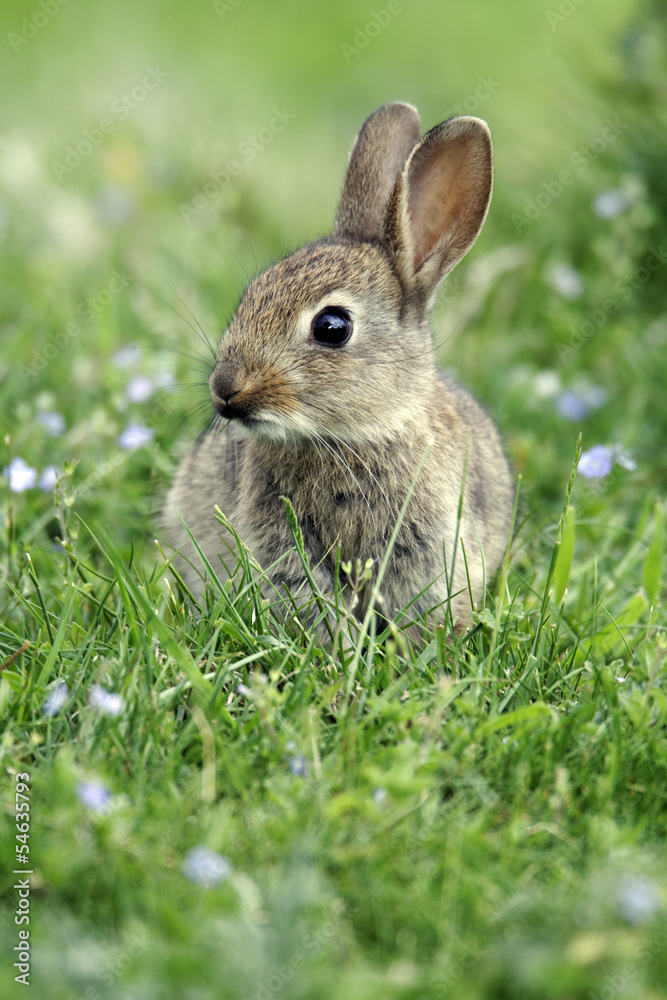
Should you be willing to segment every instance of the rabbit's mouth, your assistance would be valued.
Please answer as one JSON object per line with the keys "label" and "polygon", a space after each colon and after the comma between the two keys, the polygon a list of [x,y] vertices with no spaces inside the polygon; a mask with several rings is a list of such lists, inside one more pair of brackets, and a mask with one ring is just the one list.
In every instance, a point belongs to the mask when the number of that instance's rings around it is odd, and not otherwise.
{"label": "rabbit's mouth", "polygon": [[[222,398],[212,391],[211,396],[214,408],[219,416],[226,420],[234,420],[249,431],[273,438],[277,437],[285,438],[285,430],[279,424],[254,410],[251,411],[247,401],[241,399],[241,393],[234,394],[227,399]],[[239,397],[238,401],[235,396]]]}
{"label": "rabbit's mouth", "polygon": [[257,414],[251,411],[247,394],[240,390],[234,390],[221,397],[212,387],[211,392],[212,405],[219,415],[228,420],[235,419],[248,427],[257,423]]}

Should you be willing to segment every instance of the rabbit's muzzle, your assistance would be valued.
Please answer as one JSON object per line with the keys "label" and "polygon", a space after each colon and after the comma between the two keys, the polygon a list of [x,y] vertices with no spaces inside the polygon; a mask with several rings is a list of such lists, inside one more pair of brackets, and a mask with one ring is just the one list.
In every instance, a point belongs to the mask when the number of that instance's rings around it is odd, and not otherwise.
{"label": "rabbit's muzzle", "polygon": [[230,363],[217,365],[209,379],[211,397],[214,408],[224,419],[236,419],[247,427],[256,427],[268,419],[272,422],[284,419],[294,412],[296,402],[293,389],[282,374],[273,369],[258,371],[249,371],[242,365]]}

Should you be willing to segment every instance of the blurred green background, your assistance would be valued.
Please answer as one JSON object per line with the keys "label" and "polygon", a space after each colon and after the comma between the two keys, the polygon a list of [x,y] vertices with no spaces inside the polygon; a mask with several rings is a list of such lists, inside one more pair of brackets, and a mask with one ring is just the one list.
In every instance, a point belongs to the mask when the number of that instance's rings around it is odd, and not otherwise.
{"label": "blurred green background", "polygon": [[[659,502],[666,480],[667,12],[664,2],[629,0],[388,1],[326,4],[237,0],[196,3],[4,0],[0,17],[0,472],[21,459],[23,486],[2,475],[0,662],[32,643],[3,673],[0,706],[10,718],[0,754],[35,775],[35,931],[40,995],[59,1000],[83,994],[104,956],[126,955],[128,934],[149,929],[151,951],[129,970],[136,991],[103,996],[215,998],[257,994],[254,964],[286,961],[294,934],[328,919],[331,899],[343,899],[350,924],[282,996],[429,997],[590,1000],[648,945],[666,910],[651,902],[644,920],[618,915],[609,871],[664,872],[664,637],[659,572],[646,574],[648,547],[659,565]],[[244,656],[265,636],[210,635],[153,575],[155,514],[180,452],[204,425],[210,409],[204,380],[211,357],[200,333],[215,341],[253,272],[331,227],[352,140],[368,113],[390,99],[416,104],[425,129],[462,110],[488,120],[495,143],[495,195],[482,236],[440,291],[432,322],[440,358],[493,412],[523,486],[501,636],[487,608],[455,682],[444,665],[415,664],[404,680],[386,664],[349,729],[329,711],[335,679],[324,660],[306,673],[300,660],[252,682]],[[584,449],[606,447],[610,467],[575,483],[576,547],[566,597],[545,616],[558,518],[580,431]],[[220,797],[201,802],[201,738],[174,649],[218,670],[209,721],[215,736]],[[181,877],[182,856],[199,841],[229,854],[241,875],[233,893],[197,894]],[[75,775],[107,779],[120,803],[116,814],[90,818],[74,795]],[[667,970],[664,942],[637,965],[636,996],[658,1000]],[[89,685],[98,677],[128,698],[125,716],[90,720]],[[297,794],[283,751],[295,739],[325,768]],[[117,545],[130,566],[112,572],[78,516]],[[122,573],[167,622],[145,630]],[[64,681],[71,701],[51,719],[42,705]],[[52,469],[71,473],[56,493],[36,481]],[[257,685],[257,703],[238,699],[238,679]],[[0,836],[14,844],[13,813],[7,803]],[[455,960],[464,964],[459,985],[442,978]],[[330,969],[345,959],[345,979],[333,982]],[[467,970],[471,940],[483,957]],[[389,789],[389,812],[373,795]],[[489,633],[499,645],[484,660]]]}

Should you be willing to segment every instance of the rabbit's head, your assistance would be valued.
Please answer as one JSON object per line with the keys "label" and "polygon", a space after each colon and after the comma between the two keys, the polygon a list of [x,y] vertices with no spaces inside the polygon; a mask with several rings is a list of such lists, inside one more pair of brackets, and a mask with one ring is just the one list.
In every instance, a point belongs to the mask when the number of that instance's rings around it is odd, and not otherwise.
{"label": "rabbit's head", "polygon": [[492,188],[492,152],[488,127],[477,118],[453,118],[435,127],[421,139],[418,112],[408,104],[394,103],[383,106],[365,122],[352,152],[332,237],[312,244],[272,266],[249,285],[221,342],[209,382],[214,405],[220,416],[238,420],[255,433],[288,443],[325,438],[349,443],[378,440],[420,419],[436,377],[427,317],[438,284],[471,247],[484,221]]}

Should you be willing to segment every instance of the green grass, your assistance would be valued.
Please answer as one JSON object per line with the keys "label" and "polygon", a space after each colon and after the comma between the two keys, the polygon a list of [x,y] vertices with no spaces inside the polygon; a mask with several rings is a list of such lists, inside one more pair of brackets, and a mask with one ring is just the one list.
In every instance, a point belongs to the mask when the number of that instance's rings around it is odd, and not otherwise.
{"label": "green grass", "polygon": [[[412,2],[348,64],[340,51],[371,15],[350,0],[329,7],[244,0],[220,19],[212,5],[65,5],[26,45],[4,53],[0,155],[2,469],[18,456],[39,473],[52,464],[62,473],[57,490],[12,492],[0,477],[0,694],[2,755],[0,993],[15,997],[16,906],[16,774],[30,774],[30,984],[40,1000],[79,998],[454,1000],[659,1000],[667,980],[667,686],[663,564],[665,401],[666,47],[666,21],[659,5],[581,4],[552,29],[541,6],[524,2],[441,6]],[[514,544],[468,638],[448,645],[441,633],[413,651],[400,634],[333,656],[309,636],[273,622],[250,574],[212,593],[194,615],[154,543],[157,510],[178,458],[207,419],[206,350],[193,328],[200,324],[212,341],[231,314],[249,274],[330,226],[350,141],[365,115],[388,98],[413,100],[428,125],[474,93],[481,76],[499,84],[476,110],[491,123],[496,149],[496,191],[484,235],[441,292],[433,323],[441,359],[494,413],[521,484]],[[170,75],[78,166],[58,181],[51,166],[156,64]],[[272,118],[274,106],[296,116],[187,224],[180,209]],[[532,220],[524,221],[530,203],[618,116],[623,127]],[[571,477],[581,433],[584,453],[596,445],[621,446],[633,460],[598,478]],[[209,887],[188,878],[187,853],[203,844],[231,866]],[[129,379],[169,372],[178,384],[138,402],[126,398]],[[575,267],[583,286],[579,298],[563,298],[549,274],[556,263]],[[631,196],[625,211],[604,219],[590,208],[597,194],[619,188]],[[596,405],[573,421],[559,411],[564,389],[584,396],[593,387]],[[38,9],[10,2],[3,10],[3,41]],[[126,451],[118,438],[131,422],[153,432],[147,444]],[[124,698],[118,716],[94,706],[99,685]],[[64,682],[67,699],[52,716],[43,707]],[[91,782],[107,787],[105,808],[93,809]],[[65,419],[51,434],[39,419],[54,411]]]}

